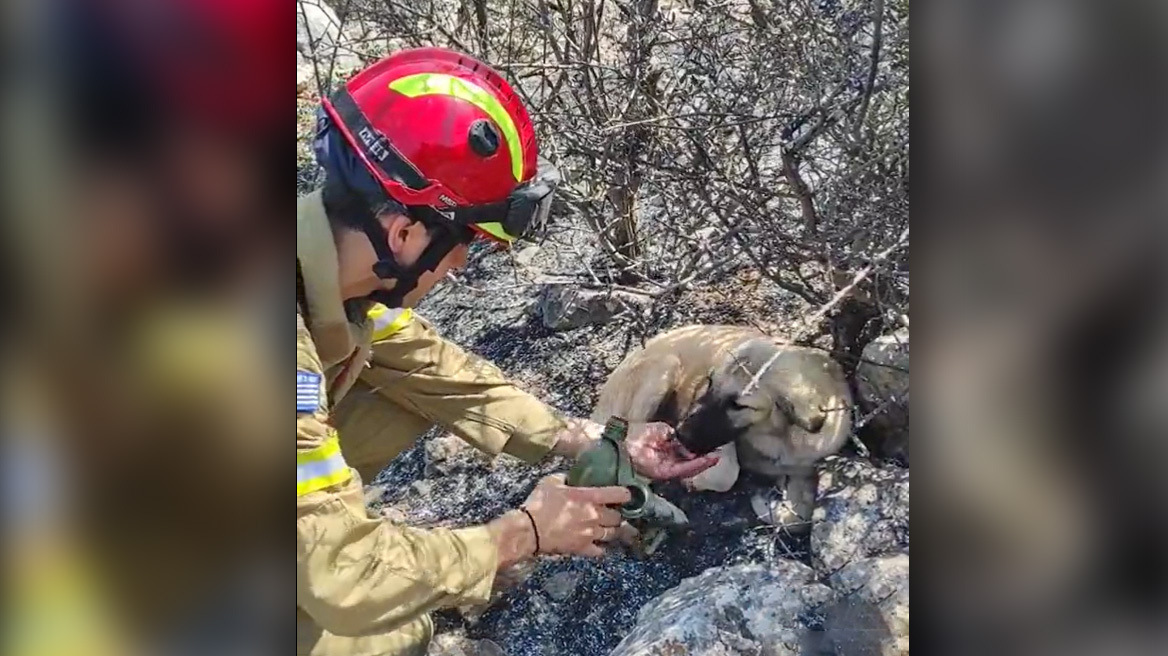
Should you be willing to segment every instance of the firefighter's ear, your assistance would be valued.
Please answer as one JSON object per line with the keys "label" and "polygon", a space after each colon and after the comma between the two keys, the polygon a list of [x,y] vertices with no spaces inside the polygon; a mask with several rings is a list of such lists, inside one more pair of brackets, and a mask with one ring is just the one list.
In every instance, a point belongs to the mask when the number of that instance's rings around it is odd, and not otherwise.
{"label": "firefighter's ear", "polygon": [[410,242],[424,236],[425,230],[421,223],[417,222],[402,214],[386,212],[379,215],[379,219],[386,232],[389,247],[395,255],[403,253]]}

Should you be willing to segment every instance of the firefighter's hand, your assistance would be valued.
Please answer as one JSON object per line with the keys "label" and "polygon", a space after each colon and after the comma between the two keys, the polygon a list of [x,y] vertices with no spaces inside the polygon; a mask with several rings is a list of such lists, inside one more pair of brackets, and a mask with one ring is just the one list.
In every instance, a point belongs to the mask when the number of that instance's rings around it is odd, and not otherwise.
{"label": "firefighter's hand", "polygon": [[716,455],[696,456],[689,452],[674,439],[674,431],[669,425],[659,422],[643,423],[635,422],[630,424],[625,443],[634,469],[640,474],[655,480],[690,478],[711,467],[719,461]]}
{"label": "firefighter's hand", "polygon": [[596,542],[607,542],[620,536],[622,518],[617,510],[607,506],[618,506],[631,500],[629,489],[620,486],[602,487],[572,487],[565,484],[563,474],[544,477],[521,507],[530,513],[538,531],[539,553],[573,554],[596,557],[603,555],[604,551]]}

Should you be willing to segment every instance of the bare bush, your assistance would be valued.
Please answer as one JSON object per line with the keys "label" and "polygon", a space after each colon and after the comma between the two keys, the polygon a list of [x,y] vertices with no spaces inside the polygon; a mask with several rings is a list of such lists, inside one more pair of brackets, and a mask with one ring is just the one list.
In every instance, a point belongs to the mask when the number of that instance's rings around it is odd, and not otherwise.
{"label": "bare bush", "polygon": [[[907,324],[909,291],[908,276],[908,2],[902,0],[339,0],[332,3],[352,50],[368,61],[401,46],[446,45],[480,56],[506,72],[532,109],[543,150],[562,167],[566,180],[557,211],[559,222],[589,225],[598,238],[599,257],[581,261],[591,277],[612,284],[636,286],[663,299],[676,291],[718,279],[742,265],[752,267],[807,303],[806,330],[798,339],[809,343],[827,332],[849,366],[867,341],[896,324]],[[325,88],[333,78],[317,75]]]}

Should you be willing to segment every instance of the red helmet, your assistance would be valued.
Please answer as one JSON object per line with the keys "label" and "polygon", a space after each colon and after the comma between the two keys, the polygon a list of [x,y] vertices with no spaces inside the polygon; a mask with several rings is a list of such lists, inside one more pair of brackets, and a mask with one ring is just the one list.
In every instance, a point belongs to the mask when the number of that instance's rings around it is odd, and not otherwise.
{"label": "red helmet", "polygon": [[433,47],[402,50],[361,71],[322,103],[323,108],[387,196],[407,207],[429,207],[442,217],[499,241],[511,242],[543,221],[559,174],[539,157],[534,127],[522,102],[502,76],[485,63],[456,51]]}

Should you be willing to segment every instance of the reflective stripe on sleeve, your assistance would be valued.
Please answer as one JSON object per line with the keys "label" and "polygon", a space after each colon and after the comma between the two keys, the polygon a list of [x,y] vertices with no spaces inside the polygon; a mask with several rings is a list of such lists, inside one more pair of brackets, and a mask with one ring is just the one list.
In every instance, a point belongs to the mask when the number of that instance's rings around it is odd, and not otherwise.
{"label": "reflective stripe on sleeve", "polygon": [[338,437],[334,434],[323,444],[310,450],[297,453],[297,497],[348,481],[351,477],[351,472],[341,453]]}
{"label": "reflective stripe on sleeve", "polygon": [[412,318],[412,310],[408,308],[389,308],[382,304],[374,304],[367,313],[368,318],[373,322],[373,341],[383,340],[398,332],[407,325]]}

